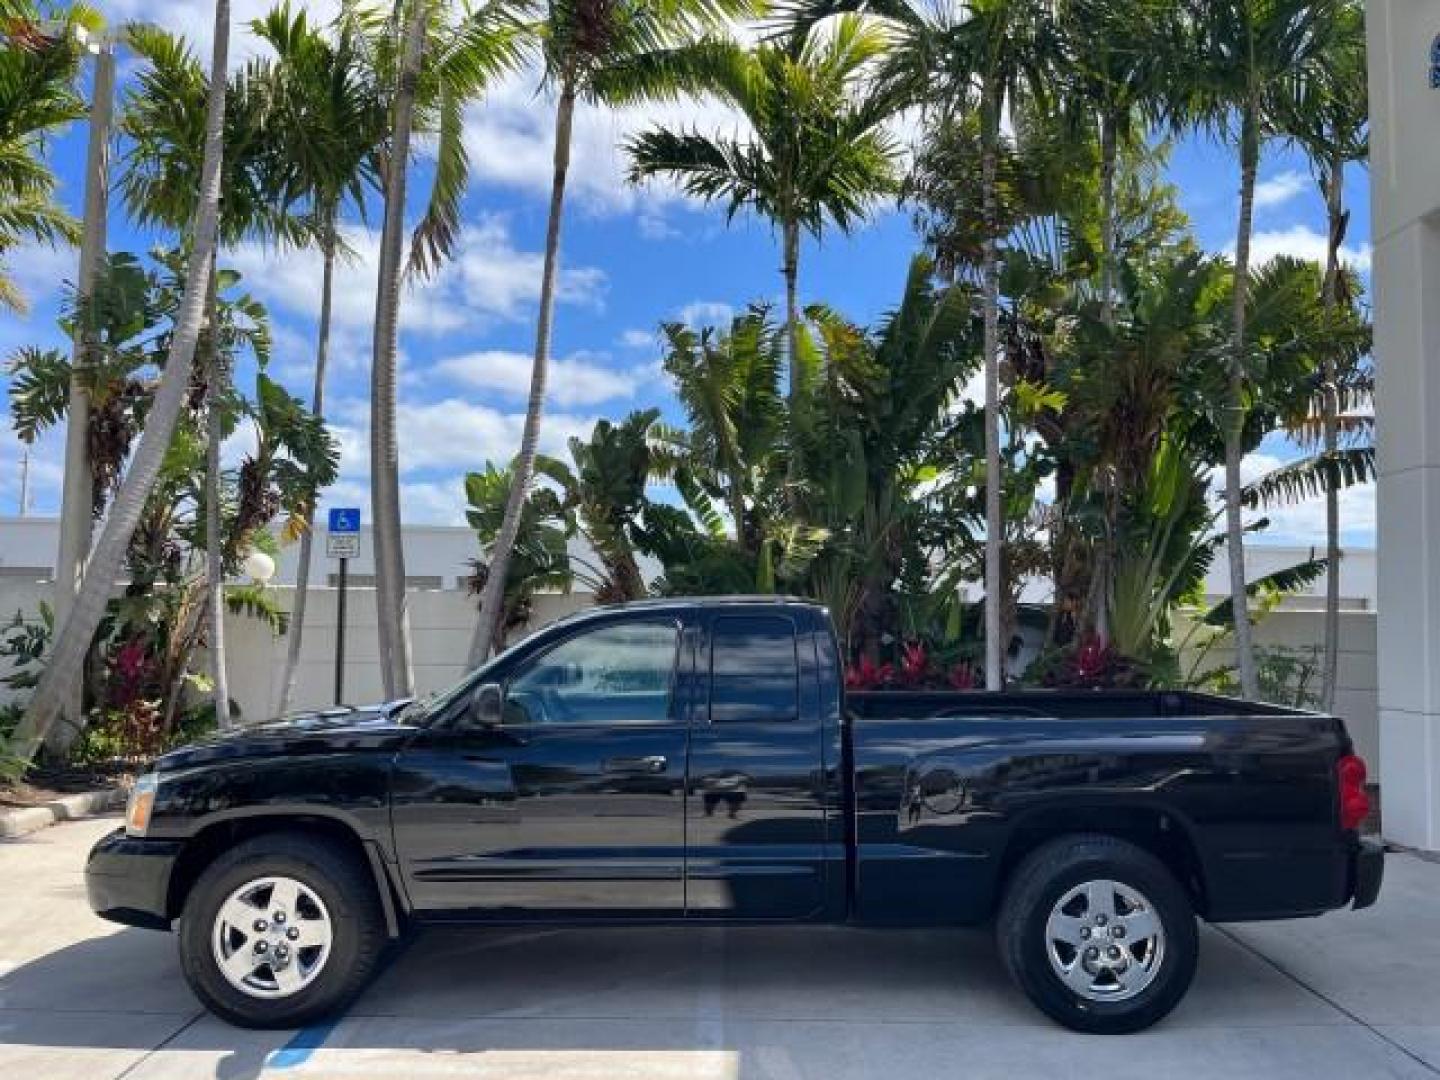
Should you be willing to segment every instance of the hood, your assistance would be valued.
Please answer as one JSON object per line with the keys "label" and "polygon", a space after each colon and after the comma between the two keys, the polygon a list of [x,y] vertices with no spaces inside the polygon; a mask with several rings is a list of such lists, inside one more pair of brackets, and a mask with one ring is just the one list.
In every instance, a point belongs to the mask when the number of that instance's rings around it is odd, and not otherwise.
{"label": "hood", "polygon": [[382,750],[398,744],[417,728],[398,722],[395,715],[412,699],[406,699],[366,706],[344,706],[291,714],[279,720],[219,733],[163,754],[151,766],[156,771],[167,772],[213,762],[249,758]]}

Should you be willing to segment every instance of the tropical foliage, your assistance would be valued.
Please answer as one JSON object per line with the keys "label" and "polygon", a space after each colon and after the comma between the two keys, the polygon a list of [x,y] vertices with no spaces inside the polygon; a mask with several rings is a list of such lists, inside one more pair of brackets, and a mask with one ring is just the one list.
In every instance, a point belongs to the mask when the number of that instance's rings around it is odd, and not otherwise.
{"label": "tropical foliage", "polygon": [[[210,496],[206,478],[207,395],[203,373],[194,373],[184,413],[124,556],[122,594],[108,604],[84,670],[87,738],[136,757],[157,750],[180,729],[191,730],[197,710],[213,717],[214,709],[198,706],[187,690],[209,691],[210,680],[192,671],[192,657],[207,641],[206,513]],[[232,368],[245,359],[259,368],[250,394],[229,387],[221,401],[224,434],[249,428],[248,448],[237,468],[223,472],[218,492],[225,576],[234,577],[251,549],[274,550],[278,538],[293,537],[322,487],[336,480],[339,448],[318,418],[265,374],[271,347],[266,309],[241,290],[238,275],[222,269],[217,276],[215,346]],[[91,400],[88,441],[94,469],[93,507],[97,520],[105,514],[117,490],[121,471],[151,409],[173,336],[183,293],[186,258],[182,252],[159,250],[146,263],[125,252],[108,257],[84,312],[71,300],[61,317],[64,330],[83,317],[94,328],[96,346],[82,375]],[[9,357],[11,419],[22,438],[30,441],[67,418],[70,358],[59,352],[22,348]],[[225,607],[262,619],[280,634],[289,621],[270,591],[234,585],[224,592]]]}
{"label": "tropical foliage", "polygon": [[[250,25],[262,54],[232,69],[222,31],[208,70],[183,39],[146,26],[120,34],[136,59],[122,108],[116,189],[133,221],[167,231],[167,247],[144,258],[111,253],[90,298],[61,311],[62,332],[85,331],[90,505],[108,527],[96,558],[131,585],[108,607],[97,584],[54,634],[56,660],[21,727],[24,754],[56,712],[54,681],[83,668],[95,728],[147,747],[176,730],[195,648],[216,641],[222,604],[286,624],[265,590],[220,590],[250,548],[299,542],[301,570],[283,699],[293,693],[315,509],[338,464],[324,409],[335,280],[355,224],[383,206],[372,348],[370,449],[382,678],[392,697],[411,692],[399,507],[398,346],[404,281],[434,275],[457,250],[470,170],[464,118],[502,74],[530,76],[554,117],[553,161],[527,408],[513,458],[474,464],[462,496],[478,546],[470,585],[479,597],[472,660],[528,622],[540,593],[583,588],[603,604],[673,593],[788,592],[822,600],[835,616],[852,686],[1142,685],[1193,682],[1330,702],[1335,688],[1339,492],[1374,479],[1371,338],[1360,278],[1344,263],[1345,173],[1367,150],[1362,9],[1356,0],[666,0],[452,0],[381,5],[348,0],[329,24],[284,1]],[[558,454],[542,439],[572,143],[578,115],[653,102],[697,101],[728,110],[729,126],[650,125],[621,145],[633,183],[667,183],[730,218],[753,214],[777,234],[784,310],[760,301],[716,326],[660,323],[653,360],[673,391],[673,407],[602,419]],[[19,245],[70,240],[77,226],[56,203],[47,140],[84,111],[74,35],[39,34],[38,14],[20,0],[0,34],[0,305],[21,303],[5,259]],[[255,240],[319,253],[321,302],[307,406],[271,379],[266,315],[224,267],[226,246]],[[865,326],[802,290],[801,251],[841,239],[889,206],[910,217],[919,246],[884,315]],[[1310,157],[1330,236],[1324,261],[1251,258],[1255,190],[1265,153],[1286,142]],[[1241,179],[1233,255],[1206,254],[1166,180],[1171,140],[1199,132],[1232,149]],[[1243,549],[1274,507],[1315,497],[1327,501],[1324,555],[1248,583]],[[27,443],[67,417],[72,358],[24,347],[10,357],[14,428]],[[1327,578],[1327,637],[1315,662],[1257,652],[1250,629],[1285,592]],[[1266,476],[1241,478],[1244,456],[1283,436],[1298,455]],[[1201,633],[1204,657],[1233,644],[1237,663],[1195,670],[1180,659]],[[223,468],[221,442],[243,429],[249,450],[238,468]],[[1206,572],[1228,561],[1229,598],[1205,596]],[[221,663],[212,688],[221,720],[228,710]],[[756,268],[748,295],[768,296],[768,268]],[[77,27],[95,20],[79,6],[62,15]]]}

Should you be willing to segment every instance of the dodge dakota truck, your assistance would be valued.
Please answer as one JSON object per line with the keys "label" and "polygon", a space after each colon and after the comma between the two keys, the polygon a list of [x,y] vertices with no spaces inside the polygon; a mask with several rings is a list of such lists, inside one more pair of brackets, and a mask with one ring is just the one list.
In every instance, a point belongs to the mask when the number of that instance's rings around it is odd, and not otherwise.
{"label": "dodge dakota truck", "polygon": [[218,1016],[245,1026],[298,1026],[341,1009],[364,988],[383,950],[410,927],[437,923],[566,925],[843,923],[872,926],[991,924],[1006,969],[1034,1005],[1065,1026],[1093,1033],[1133,1032],[1165,1016],[1185,994],[1197,966],[1197,923],[1301,917],[1374,903],[1382,881],[1383,851],[1358,832],[1368,809],[1364,768],[1338,718],[1215,696],[1175,692],[846,692],[835,635],[825,608],[794,600],[741,597],[650,601],[592,610],[549,625],[442,692],[411,702],[319,712],[225,734],[162,755],[135,784],[124,825],[93,847],[85,875],[93,910],[118,923],[176,931],[183,972],[199,998]]}

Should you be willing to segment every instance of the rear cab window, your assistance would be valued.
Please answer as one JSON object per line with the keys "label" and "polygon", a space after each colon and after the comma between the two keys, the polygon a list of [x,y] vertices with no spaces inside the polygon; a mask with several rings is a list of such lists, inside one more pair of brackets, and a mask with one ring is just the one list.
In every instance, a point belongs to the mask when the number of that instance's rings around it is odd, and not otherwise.
{"label": "rear cab window", "polygon": [[759,615],[728,615],[715,618],[711,631],[711,666],[709,718],[712,724],[757,723],[790,723],[800,719],[799,672],[795,623],[787,617]]}

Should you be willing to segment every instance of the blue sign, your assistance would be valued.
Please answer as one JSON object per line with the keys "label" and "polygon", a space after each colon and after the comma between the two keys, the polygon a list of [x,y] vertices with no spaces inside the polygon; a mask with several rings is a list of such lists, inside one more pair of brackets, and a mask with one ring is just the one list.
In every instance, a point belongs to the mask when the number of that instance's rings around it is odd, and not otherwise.
{"label": "blue sign", "polygon": [[360,530],[360,507],[352,508],[333,508],[329,510],[328,521],[328,532],[342,534],[358,534]]}

